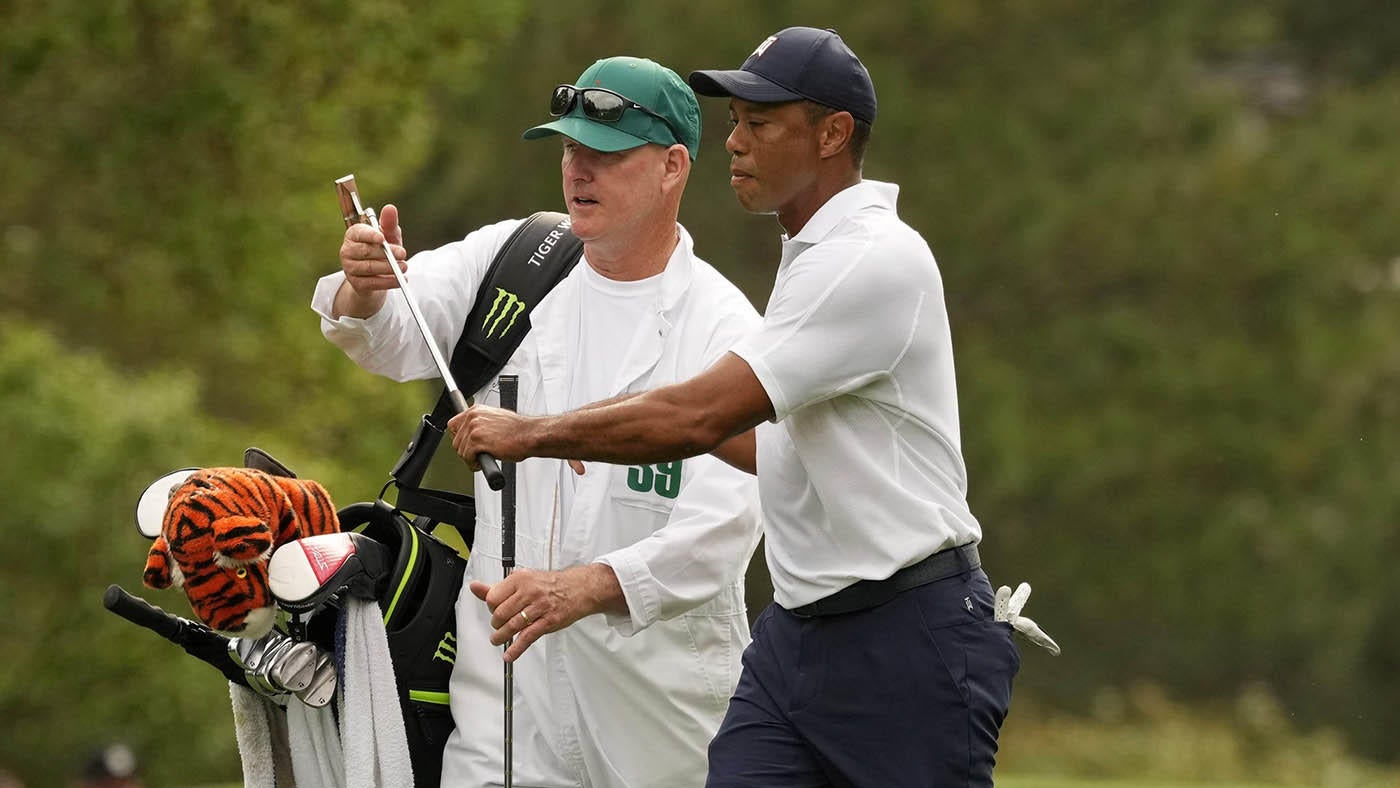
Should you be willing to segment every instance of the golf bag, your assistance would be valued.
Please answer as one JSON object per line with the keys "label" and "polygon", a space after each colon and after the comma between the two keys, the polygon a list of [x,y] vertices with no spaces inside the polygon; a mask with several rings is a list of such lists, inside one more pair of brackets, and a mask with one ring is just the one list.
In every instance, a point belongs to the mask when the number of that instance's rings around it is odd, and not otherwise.
{"label": "golf bag", "polygon": [[[455,409],[445,389],[432,413],[424,416],[412,440],[390,472],[390,479],[376,501],[351,504],[337,511],[342,533],[303,540],[350,536],[336,545],[339,563],[315,588],[286,599],[272,586],[280,608],[292,614],[287,636],[274,632],[276,645],[255,647],[222,636],[202,624],[168,614],[112,585],[103,600],[110,610],[165,637],[221,671],[228,679],[265,694],[292,693],[308,705],[325,705],[335,693],[334,664],[324,656],[334,652],[335,616],[316,614],[351,597],[376,600],[383,613],[416,786],[439,785],[443,748],[454,726],[448,702],[449,681],[456,654],[455,605],[462,586],[465,561],[456,550],[431,534],[440,525],[455,527],[469,550],[474,542],[475,500],[464,493],[423,487],[421,483]],[[476,392],[498,373],[530,329],[529,310],[569,273],[582,255],[582,242],[570,232],[567,215],[541,212],[525,220],[496,255],[482,284],[449,364],[463,392]],[[313,643],[324,652],[299,669],[277,671],[298,643]],[[296,475],[258,449],[247,451],[244,464],[291,476]],[[383,499],[391,486],[398,492],[392,505]]]}

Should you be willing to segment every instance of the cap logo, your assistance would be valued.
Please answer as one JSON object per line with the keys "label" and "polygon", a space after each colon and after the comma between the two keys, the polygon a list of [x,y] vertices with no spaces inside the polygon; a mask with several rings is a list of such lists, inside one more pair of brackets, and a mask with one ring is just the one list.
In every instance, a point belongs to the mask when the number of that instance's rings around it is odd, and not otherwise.
{"label": "cap logo", "polygon": [[777,36],[770,36],[756,48],[750,57],[761,57],[767,49],[777,40]]}

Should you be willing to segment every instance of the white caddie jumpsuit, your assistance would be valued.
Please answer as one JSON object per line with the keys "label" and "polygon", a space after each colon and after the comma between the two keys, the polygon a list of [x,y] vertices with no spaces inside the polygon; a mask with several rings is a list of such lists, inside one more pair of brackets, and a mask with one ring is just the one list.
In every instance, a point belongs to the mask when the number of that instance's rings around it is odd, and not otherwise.
{"label": "white caddie jumpsuit", "polygon": [[[720,723],[739,674],[741,653],[749,641],[742,577],[760,533],[755,479],[706,455],[660,466],[615,466],[590,462],[577,480],[567,518],[559,510],[561,460],[531,459],[518,464],[516,566],[554,570],[601,560],[615,570],[629,607],[627,616],[594,615],[540,639],[514,664],[514,783],[519,786],[617,788],[704,785],[707,745]],[[637,324],[609,395],[643,391],[694,376],[714,362],[761,320],[740,291],[693,253],[693,241],[679,225],[680,242],[671,257],[646,319]],[[503,771],[502,649],[490,645],[489,612],[464,586],[458,605],[458,650],[450,694],[456,729],[445,750],[443,786],[500,785]],[[409,263],[409,285],[441,348],[453,348],[493,255],[520,222],[511,220],[482,228],[456,243],[415,255]],[[320,280],[312,303],[327,337],[367,370],[403,381],[438,376],[404,300],[391,293],[383,310],[368,319],[329,320],[334,295],[345,278],[339,271]],[[575,330],[583,262],[530,312],[533,328],[502,371],[520,378],[519,411],[530,415],[567,411],[570,333]],[[492,583],[500,580],[500,497],[477,476],[477,527],[466,576]],[[494,383],[477,394],[476,402],[496,406],[499,394]]]}

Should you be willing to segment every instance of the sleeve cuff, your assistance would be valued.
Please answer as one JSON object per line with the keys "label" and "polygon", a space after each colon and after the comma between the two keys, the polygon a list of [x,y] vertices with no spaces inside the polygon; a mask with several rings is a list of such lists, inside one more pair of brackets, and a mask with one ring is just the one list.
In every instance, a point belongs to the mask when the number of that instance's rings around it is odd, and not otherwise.
{"label": "sleeve cuff", "polygon": [[762,358],[757,349],[750,347],[748,341],[742,341],[729,350],[747,363],[767,395],[774,410],[774,422],[781,422],[790,414],[790,405],[771,369]]}
{"label": "sleeve cuff", "polygon": [[654,588],[649,581],[650,573],[647,566],[630,547],[601,556],[593,561],[611,567],[617,578],[629,611],[627,615],[604,613],[606,624],[623,636],[631,637],[655,622],[658,618],[660,605]]}
{"label": "sleeve cuff", "polygon": [[383,337],[385,333],[382,329],[389,324],[391,310],[388,303],[376,313],[367,318],[358,318],[347,316],[333,317],[335,298],[345,280],[344,272],[338,271],[318,279],[311,303],[311,308],[321,319],[321,329],[324,336],[358,360],[373,355],[376,349],[373,342],[375,336]]}

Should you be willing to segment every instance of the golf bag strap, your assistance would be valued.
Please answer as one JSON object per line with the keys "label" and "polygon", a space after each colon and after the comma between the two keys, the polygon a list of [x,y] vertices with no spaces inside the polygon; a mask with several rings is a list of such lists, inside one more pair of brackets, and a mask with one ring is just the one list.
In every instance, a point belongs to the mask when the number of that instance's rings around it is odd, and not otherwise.
{"label": "golf bag strap", "polygon": [[396,498],[396,507],[401,510],[424,516],[436,522],[448,524],[456,527],[469,547],[472,541],[471,536],[472,527],[475,521],[475,508],[474,499],[468,495],[445,490],[401,487]]}
{"label": "golf bag strap", "polygon": [[[531,328],[530,312],[575,266],[583,253],[583,242],[570,231],[569,215],[556,212],[537,212],[520,224],[497,252],[477,292],[475,302],[451,356],[449,367],[460,391],[470,396],[489,383],[513,354]],[[423,489],[419,486],[455,410],[445,387],[430,415],[424,417],[414,437],[390,474],[399,489],[400,508],[457,526],[467,540],[474,524],[474,510],[469,497],[440,490]]]}
{"label": "golf bag strap", "polygon": [[[583,242],[571,232],[568,214],[539,211],[519,226],[496,254],[487,272],[449,363],[454,378],[463,394],[471,396],[492,380],[513,354],[531,328],[530,311],[571,271],[582,255]],[[445,392],[439,406],[446,404],[451,415]]]}

